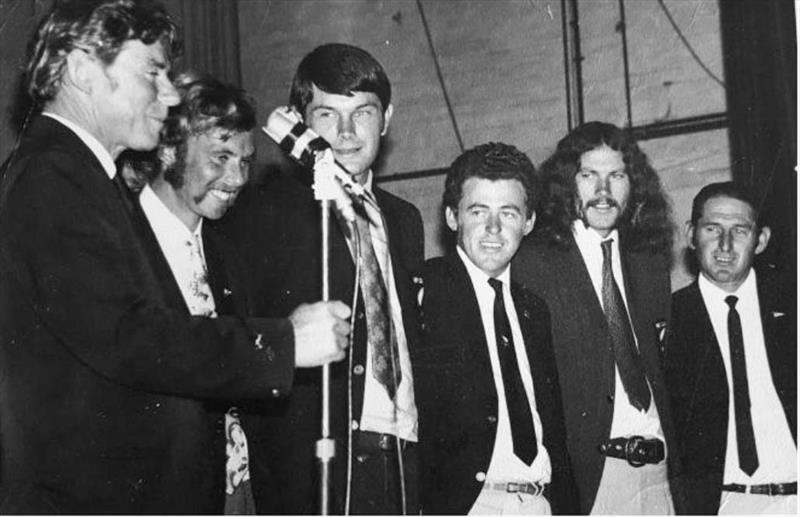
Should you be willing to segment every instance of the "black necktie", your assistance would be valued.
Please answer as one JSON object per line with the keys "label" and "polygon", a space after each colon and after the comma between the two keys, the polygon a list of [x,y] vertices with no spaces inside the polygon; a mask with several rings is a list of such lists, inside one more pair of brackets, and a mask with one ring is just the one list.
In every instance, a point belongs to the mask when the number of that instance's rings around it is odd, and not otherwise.
{"label": "black necktie", "polygon": [[496,342],[510,423],[514,453],[527,465],[531,464],[537,454],[538,450],[534,425],[529,403],[519,370],[510,326],[505,307],[502,290],[502,282],[491,277],[488,281],[495,292],[495,298],[493,311]]}
{"label": "black necktie", "polygon": [[356,219],[362,263],[362,271],[360,279],[360,285],[365,306],[368,340],[372,348],[372,356],[373,376],[385,387],[390,398],[394,399],[397,387],[402,380],[396,340],[392,329],[386,288],[373,246],[370,231],[370,222],[359,213]]}
{"label": "black necktie", "polygon": [[729,340],[731,367],[733,382],[734,405],[739,464],[742,471],[749,475],[753,474],[759,466],[750,409],[751,405],[750,401],[743,341],[743,336],[740,317],[735,307],[738,300],[737,296],[726,296],[725,301],[730,307],[727,320]]}
{"label": "black necktie", "polygon": [[648,411],[650,404],[650,391],[643,371],[639,354],[636,346],[627,311],[620,291],[612,272],[612,238],[601,242],[603,257],[602,282],[602,292],[603,306],[612,340],[615,359],[625,391],[631,404],[640,411]]}

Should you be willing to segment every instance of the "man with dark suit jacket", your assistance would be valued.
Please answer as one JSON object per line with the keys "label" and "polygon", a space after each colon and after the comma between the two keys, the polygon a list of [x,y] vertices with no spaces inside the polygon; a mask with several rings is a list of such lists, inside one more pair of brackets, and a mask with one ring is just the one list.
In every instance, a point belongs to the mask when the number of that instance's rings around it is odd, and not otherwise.
{"label": "man with dark suit jacket", "polygon": [[[219,219],[226,213],[249,178],[250,163],[255,151],[251,130],[256,126],[255,109],[242,90],[209,77],[196,77],[186,74],[174,80],[182,102],[171,109],[162,129],[156,157],[148,167],[142,167],[147,181],[138,196],[135,213],[141,227],[144,244],[165,289],[170,307],[196,315],[215,317],[219,315],[247,316],[248,310],[242,269],[230,242],[203,221]],[[221,402],[207,405],[217,442],[213,450],[219,459],[214,468],[220,480],[225,479],[225,484],[218,489],[218,495],[225,494],[224,513],[228,515],[255,514],[255,509],[250,484],[247,441],[239,415],[240,401]]]}
{"label": "man with dark suit jacket", "polygon": [[672,231],[667,203],[658,178],[641,149],[627,133],[608,123],[590,122],[577,127],[558,143],[556,152],[542,165],[541,175],[545,185],[537,230],[520,248],[513,267],[514,278],[544,298],[551,313],[554,346],[562,392],[569,453],[580,496],[580,512],[598,514],[666,514],[674,512],[665,459],[671,459],[674,444],[669,407],[661,363],[658,334],[666,324],[669,312],[669,257]]}
{"label": "man with dark suit jacket", "polygon": [[[332,466],[331,513],[376,514],[417,513],[416,470],[417,412],[414,397],[414,381],[408,354],[416,338],[416,311],[411,274],[423,261],[423,230],[419,211],[412,205],[376,187],[372,169],[393,112],[390,83],[383,68],[367,51],[345,44],[325,44],[308,53],[299,64],[291,89],[290,104],[305,124],[329,143],[334,157],[356,181],[373,193],[381,213],[369,206],[357,207],[356,228],[337,215],[330,221],[330,293],[334,298],[354,301],[355,323],[350,371],[346,363],[331,368],[331,436],[337,441]],[[321,290],[321,238],[319,207],[310,188],[295,179],[278,177],[257,189],[246,189],[237,203],[221,222],[233,237],[251,271],[257,314],[282,316],[300,303],[318,297]],[[260,513],[319,513],[319,479],[314,446],[320,435],[321,385],[319,371],[297,378],[291,398],[278,403],[260,422],[245,421],[249,433],[254,496]],[[354,251],[361,251],[360,285],[354,290]],[[378,302],[375,292],[382,293],[383,305]]]}
{"label": "man with dark suit jacket", "polygon": [[510,262],[522,239],[534,226],[533,166],[528,158],[513,146],[492,142],[467,151],[454,161],[445,180],[444,206],[447,226],[458,234],[456,252],[426,262],[422,296],[423,333],[421,346],[411,353],[416,375],[420,428],[421,495],[424,514],[517,514],[544,515],[575,512],[577,496],[568,461],[557,371],[551,342],[549,312],[541,299],[510,281]]}
{"label": "man with dark suit jacket", "polygon": [[696,281],[673,295],[672,320],[667,342],[667,381],[674,411],[677,442],[682,468],[680,482],[686,511],[692,514],[797,514],[797,385],[796,284],[794,278],[782,277],[770,268],[753,269],[753,258],[767,247],[771,231],[758,223],[758,210],[750,192],[738,183],[728,182],[706,185],[694,198],[691,219],[686,225],[687,240],[701,271]]}
{"label": "man with dark suit jacket", "polygon": [[180,100],[167,74],[176,28],[165,12],[149,3],[119,0],[102,2],[59,2],[39,30],[28,69],[28,90],[43,114],[34,116],[5,165],[0,195],[0,430],[1,461],[0,513],[134,514],[213,513],[222,512],[221,478],[203,399],[268,399],[290,390],[294,366],[315,366],[345,355],[347,306],[330,303],[306,307],[287,320],[191,317],[183,310],[170,309],[169,297],[140,240],[114,160],[124,149],[154,149],[168,108]]}

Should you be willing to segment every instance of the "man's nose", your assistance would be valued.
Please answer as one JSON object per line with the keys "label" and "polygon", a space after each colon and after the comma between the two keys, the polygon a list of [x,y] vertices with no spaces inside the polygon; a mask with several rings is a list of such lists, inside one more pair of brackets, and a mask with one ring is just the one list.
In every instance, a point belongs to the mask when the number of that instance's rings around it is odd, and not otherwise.
{"label": "man's nose", "polygon": [[606,194],[610,192],[610,184],[609,177],[598,177],[596,181],[595,188],[595,192],[599,194],[604,193]]}
{"label": "man's nose", "polygon": [[486,228],[488,232],[493,233],[498,233],[501,227],[500,222],[499,216],[496,214],[490,214],[487,219],[486,224]]}
{"label": "man's nose", "polygon": [[236,160],[230,160],[227,170],[225,181],[228,186],[238,188],[243,186],[247,182],[249,175],[249,165],[243,162]]}
{"label": "man's nose", "polygon": [[718,246],[720,250],[726,252],[732,250],[732,236],[731,232],[725,231],[721,231],[719,238]]}
{"label": "man's nose", "polygon": [[158,100],[163,104],[169,107],[177,105],[180,101],[180,97],[177,90],[171,81],[166,77],[160,84],[158,92]]}
{"label": "man's nose", "polygon": [[351,116],[344,116],[339,118],[338,126],[337,129],[339,134],[345,134],[349,135],[353,134],[355,130],[355,126],[353,120]]}

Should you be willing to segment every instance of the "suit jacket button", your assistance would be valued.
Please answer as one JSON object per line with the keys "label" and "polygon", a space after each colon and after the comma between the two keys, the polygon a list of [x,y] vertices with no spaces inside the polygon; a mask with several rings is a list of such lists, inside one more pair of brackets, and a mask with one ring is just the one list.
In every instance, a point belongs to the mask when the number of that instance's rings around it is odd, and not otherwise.
{"label": "suit jacket button", "polygon": [[609,395],[607,396],[607,400],[609,403],[613,403],[614,401],[614,395]]}
{"label": "suit jacket button", "polygon": [[477,472],[475,476],[476,481],[480,482],[484,482],[486,478],[486,473],[481,471],[482,472]]}
{"label": "suit jacket button", "polygon": [[365,370],[363,365],[359,364],[357,365],[355,365],[353,369],[353,373],[356,375],[361,375],[363,374]]}
{"label": "suit jacket button", "polygon": [[272,396],[275,397],[279,397],[281,394],[279,389],[272,389],[271,392]]}
{"label": "suit jacket button", "polygon": [[497,417],[492,415],[491,415],[487,417],[487,421],[491,423],[496,423],[497,421]]}
{"label": "suit jacket button", "polygon": [[354,430],[358,430],[359,428],[359,424],[357,420],[352,420],[351,423],[351,429]]}

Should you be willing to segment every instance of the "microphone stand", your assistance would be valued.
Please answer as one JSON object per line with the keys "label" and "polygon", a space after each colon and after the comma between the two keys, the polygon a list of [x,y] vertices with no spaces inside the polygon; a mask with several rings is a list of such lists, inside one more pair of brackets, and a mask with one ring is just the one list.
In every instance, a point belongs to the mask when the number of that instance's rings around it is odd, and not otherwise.
{"label": "microphone stand", "polygon": [[[325,516],[329,515],[330,505],[331,475],[331,464],[335,454],[335,440],[331,438],[330,425],[330,364],[322,365],[321,393],[322,397],[321,418],[321,437],[316,443],[316,456],[319,462],[320,496],[320,515]],[[314,167],[314,185],[315,199],[320,200],[320,205],[322,269],[322,301],[330,301],[330,225],[331,201],[336,198],[338,186],[335,182],[334,176],[327,167]]]}

